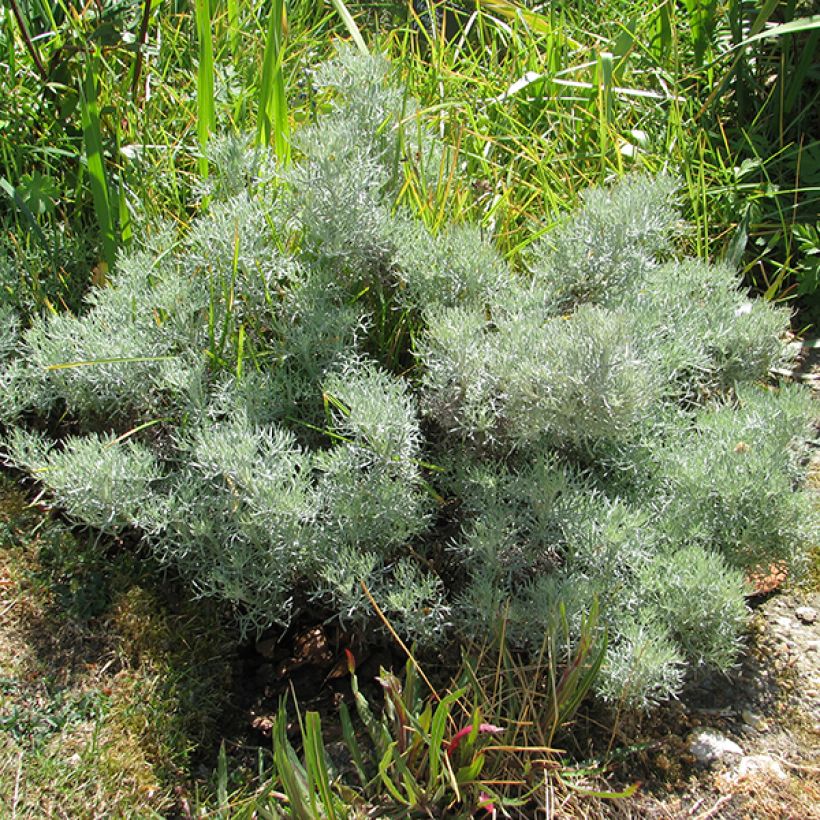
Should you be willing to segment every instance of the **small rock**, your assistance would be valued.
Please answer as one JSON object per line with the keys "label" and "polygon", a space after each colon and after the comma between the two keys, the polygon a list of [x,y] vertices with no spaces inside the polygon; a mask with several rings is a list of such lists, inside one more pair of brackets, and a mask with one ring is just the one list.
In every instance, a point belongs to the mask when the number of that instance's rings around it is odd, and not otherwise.
{"label": "small rock", "polygon": [[698,762],[708,765],[731,756],[743,756],[743,751],[736,743],[715,730],[702,730],[691,734],[689,741],[689,750]]}
{"label": "small rock", "polygon": [[744,709],[741,713],[742,720],[747,725],[753,728],[759,732],[764,732],[768,730],[768,725],[764,718],[748,709]]}
{"label": "small rock", "polygon": [[275,724],[275,720],[273,718],[266,716],[254,716],[251,721],[251,727],[260,732],[265,736],[270,736],[273,728]]}
{"label": "small rock", "polygon": [[732,779],[740,779],[751,775],[762,774],[767,777],[782,781],[788,781],[788,775],[780,763],[769,755],[762,754],[758,755],[751,755],[743,757],[732,775]]}
{"label": "small rock", "polygon": [[820,640],[814,640],[807,642],[806,647],[806,652],[816,652],[820,651]]}
{"label": "small rock", "polygon": [[795,609],[795,615],[800,621],[806,624],[813,624],[817,618],[817,611],[812,607],[806,606],[802,606]]}

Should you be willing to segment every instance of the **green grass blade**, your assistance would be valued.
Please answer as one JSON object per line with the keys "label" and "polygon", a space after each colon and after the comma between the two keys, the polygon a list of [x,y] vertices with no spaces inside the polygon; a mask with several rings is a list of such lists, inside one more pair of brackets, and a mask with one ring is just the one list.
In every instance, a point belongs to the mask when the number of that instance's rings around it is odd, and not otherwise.
{"label": "green grass blade", "polygon": [[411,802],[404,797],[397,786],[393,781],[389,774],[390,764],[397,758],[396,751],[396,743],[394,740],[387,748],[378,765],[378,773],[381,780],[387,790],[394,800],[401,805],[408,806],[412,805]]}
{"label": "green grass blade", "polygon": [[352,722],[350,713],[345,703],[341,703],[339,709],[339,716],[340,724],[345,744],[349,752],[356,771],[357,776],[360,782],[363,787],[367,782],[367,778],[365,770],[365,764]]}
{"label": "green grass blade", "polygon": [[288,163],[290,154],[290,134],[284,77],[282,69],[283,49],[285,30],[285,11],[284,0],[273,0],[269,17],[263,62],[262,80],[260,88],[257,140],[260,145],[273,145],[277,155],[283,163]]}
{"label": "green grass blade", "polygon": [[[124,164],[121,163],[119,169],[119,183],[116,190],[117,194],[118,221],[119,231],[119,239],[122,245],[127,245],[133,240],[133,232],[131,224],[131,217],[127,201],[125,180],[126,174]],[[121,128],[117,125],[116,134],[116,156],[121,157]]]}
{"label": "green grass blade", "polygon": [[430,734],[429,757],[429,779],[428,788],[432,790],[438,779],[441,768],[442,756],[446,753],[443,748],[443,739],[452,705],[466,692],[463,688],[442,698],[436,709],[432,721]]}
{"label": "green grass blade", "polygon": [[791,114],[800,95],[804,90],[810,88],[810,76],[815,69],[818,50],[818,44],[820,44],[820,31],[814,30],[803,46],[797,66],[789,74],[788,79],[789,83],[783,104],[783,114]]}
{"label": "green grass blade", "polygon": [[208,163],[205,153],[210,133],[215,129],[213,49],[211,30],[210,0],[195,0],[195,13],[198,44],[197,97],[197,131],[201,155],[199,161],[200,174],[204,178],[208,176]]}
{"label": "green grass blade", "polygon": [[711,68],[729,56],[733,56],[740,50],[761,40],[776,38],[820,29],[820,15],[814,15],[809,17],[805,17],[775,26],[745,39],[723,52],[704,68]]}
{"label": "green grass blade", "polygon": [[354,19],[347,8],[343,0],[330,0],[342,19],[352,38],[359,51],[364,55],[369,55],[369,50]]}
{"label": "green grass blade", "polygon": [[767,0],[759,12],[752,25],[749,31],[750,36],[753,36],[759,33],[770,18],[778,5],[779,0]]}
{"label": "green grass blade", "polygon": [[532,31],[542,34],[549,34],[551,30],[550,21],[545,15],[526,8],[510,0],[477,0],[477,5],[480,9],[510,20],[522,20]]}
{"label": "green grass blade", "polygon": [[231,53],[236,60],[239,55],[240,30],[239,11],[239,0],[227,0],[228,36]]}
{"label": "green grass blade", "polygon": [[109,270],[113,270],[116,261],[117,245],[112,208],[104,164],[97,95],[98,69],[98,53],[88,61],[81,96],[81,117],[86,158],[95,213],[99,225],[103,248],[103,256]]}
{"label": "green grass blade", "polygon": [[273,750],[275,767],[283,790],[287,796],[290,806],[290,816],[299,820],[309,820],[314,816],[307,802],[307,787],[305,774],[298,762],[294,760],[294,754],[287,737],[287,722],[284,710],[281,706],[274,727]]}
{"label": "green grass blade", "polygon": [[775,26],[748,38],[739,43],[737,49],[755,42],[766,39],[775,38],[791,34],[795,34],[813,30],[820,28],[820,14],[807,17],[805,17]]}
{"label": "green grass blade", "polygon": [[326,817],[335,820],[336,814],[333,797],[330,786],[325,758],[319,713],[310,711],[306,713],[305,718],[304,748],[306,769],[308,773],[309,780],[318,791],[324,808]]}

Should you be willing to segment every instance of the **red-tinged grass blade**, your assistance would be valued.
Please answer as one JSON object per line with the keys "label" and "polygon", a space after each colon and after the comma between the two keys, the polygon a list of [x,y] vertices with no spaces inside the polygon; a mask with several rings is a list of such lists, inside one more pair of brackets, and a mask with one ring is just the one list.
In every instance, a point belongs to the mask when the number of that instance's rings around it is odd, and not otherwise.
{"label": "red-tinged grass blade", "polygon": [[98,57],[96,53],[88,62],[81,95],[81,116],[86,157],[94,208],[99,226],[103,248],[103,256],[109,271],[113,270],[116,261],[117,245],[112,208],[104,164],[97,95],[98,69]]}
{"label": "red-tinged grass blade", "polygon": [[210,0],[195,0],[195,13],[198,44],[197,99],[197,131],[201,155],[199,161],[200,174],[204,178],[208,176],[208,163],[205,153],[210,133],[215,129],[213,50],[211,27]]}
{"label": "red-tinged grass blade", "polygon": [[288,163],[290,155],[290,133],[284,77],[282,69],[283,49],[286,25],[284,0],[273,0],[269,18],[263,62],[262,80],[260,90],[257,140],[260,145],[273,145],[277,155],[283,163]]}

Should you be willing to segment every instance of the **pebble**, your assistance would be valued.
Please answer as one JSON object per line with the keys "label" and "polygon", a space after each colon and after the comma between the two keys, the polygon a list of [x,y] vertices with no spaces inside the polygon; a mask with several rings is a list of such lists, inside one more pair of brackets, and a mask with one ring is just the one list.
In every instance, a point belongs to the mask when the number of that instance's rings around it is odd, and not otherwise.
{"label": "pebble", "polygon": [[767,779],[775,779],[783,782],[789,780],[788,775],[781,764],[770,755],[760,754],[758,755],[751,755],[743,757],[736,768],[725,776],[726,781],[734,782],[748,776],[757,775],[765,775]]}
{"label": "pebble", "polygon": [[743,709],[741,715],[743,722],[759,732],[764,732],[768,730],[768,725],[764,718],[748,709]]}
{"label": "pebble", "polygon": [[691,735],[688,744],[690,752],[698,762],[708,765],[731,756],[743,756],[743,751],[739,745],[715,730],[701,730]]}
{"label": "pebble", "polygon": [[812,607],[806,606],[802,606],[795,609],[795,615],[800,621],[806,624],[813,624],[817,618],[817,611]]}

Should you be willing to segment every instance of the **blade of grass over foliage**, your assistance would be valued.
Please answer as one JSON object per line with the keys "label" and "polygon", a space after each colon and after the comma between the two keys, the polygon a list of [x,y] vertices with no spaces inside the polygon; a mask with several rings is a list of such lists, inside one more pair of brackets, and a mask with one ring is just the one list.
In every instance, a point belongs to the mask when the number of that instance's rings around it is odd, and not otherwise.
{"label": "blade of grass over foliage", "polygon": [[[44,252],[48,254],[56,268],[57,262],[57,250],[54,244],[47,238],[33,213],[20,193],[7,179],[0,177],[0,187],[6,194],[23,216],[31,232]],[[39,295],[39,278],[38,273],[35,269],[32,273],[32,283],[34,287],[35,295]]]}
{"label": "blade of grass over foliage", "polygon": [[240,42],[242,34],[240,26],[240,4],[241,0],[227,0],[228,38],[231,54],[235,60],[239,59]]}
{"label": "blade of grass over foliage", "polygon": [[820,28],[820,14],[807,17],[801,18],[774,26],[764,31],[754,34],[737,44],[733,49],[739,49],[763,40],[783,37],[789,35],[812,31]]}
{"label": "blade of grass over foliage", "polygon": [[350,34],[357,49],[363,55],[369,54],[369,50],[366,44],[359,28],[343,0],[331,0],[332,3]]}
{"label": "blade of grass over foliage", "polygon": [[123,357],[101,358],[92,360],[68,362],[47,365],[46,370],[62,370],[83,367],[87,367],[99,365],[121,363],[141,363],[174,360],[174,356],[136,356],[132,357]]}
{"label": "blade of grass over foliage", "polygon": [[333,820],[337,817],[334,798],[332,794],[328,775],[324,744],[322,734],[320,716],[316,711],[310,711],[305,714],[304,727],[304,740],[305,764],[308,776],[308,784],[311,791],[317,791],[323,810],[323,816],[329,820]]}
{"label": "blade of grass over foliage", "polygon": [[550,32],[550,27],[548,19],[544,13],[530,10],[519,3],[508,0],[475,0],[476,7],[482,11],[496,15],[512,22],[517,21],[523,21],[529,29],[540,34],[546,34]]}
{"label": "blade of grass over foliage", "polygon": [[211,28],[211,0],[195,0],[195,12],[198,48],[197,79],[197,132],[200,152],[199,167],[201,178],[207,178],[209,171],[207,158],[205,154],[209,138],[216,125],[214,90],[214,57]]}
{"label": "blade of grass over foliage", "polygon": [[111,199],[105,168],[97,93],[99,78],[99,54],[95,53],[87,62],[86,71],[81,94],[82,123],[86,160],[94,206],[102,242],[103,257],[110,271],[114,270],[118,245]]}
{"label": "blade of grass over foliage", "polygon": [[273,145],[276,155],[286,165],[290,156],[290,138],[289,117],[283,69],[284,41],[286,31],[285,4],[284,0],[272,0],[269,16],[263,61],[262,76],[259,94],[259,106],[257,140],[260,145]]}
{"label": "blade of grass over foliage", "polygon": [[37,48],[32,40],[26,21],[22,13],[18,0],[9,0],[9,4],[19,27],[20,34],[41,78],[45,82],[48,78],[48,73],[43,63]]}

